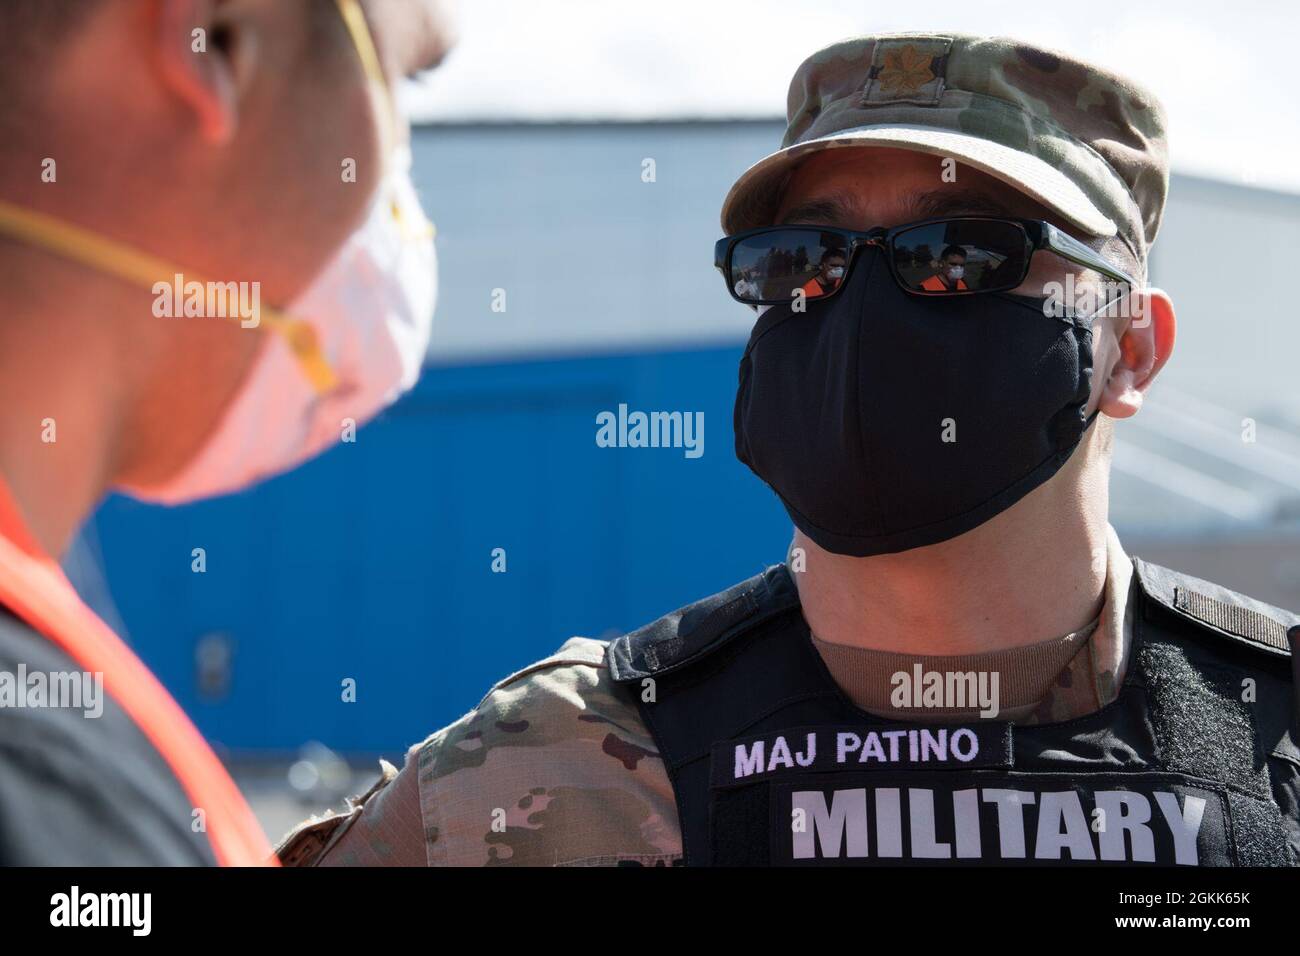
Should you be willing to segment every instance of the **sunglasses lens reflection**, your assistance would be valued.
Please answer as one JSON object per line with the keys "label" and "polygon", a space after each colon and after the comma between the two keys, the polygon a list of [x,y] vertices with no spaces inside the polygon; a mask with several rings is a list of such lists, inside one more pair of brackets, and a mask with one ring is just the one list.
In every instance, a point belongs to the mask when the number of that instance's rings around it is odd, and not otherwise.
{"label": "sunglasses lens reflection", "polygon": [[920,226],[901,232],[894,238],[893,251],[895,271],[904,285],[911,291],[923,294],[939,295],[969,292],[1005,291],[1017,287],[1024,277],[1027,258],[1026,235],[1018,224],[993,220],[957,220]]}
{"label": "sunglasses lens reflection", "polygon": [[848,263],[848,244],[842,236],[813,229],[794,228],[760,234],[738,241],[733,248],[729,280],[738,299],[749,303],[789,302],[800,288],[808,300],[821,298],[831,293],[843,281]]}

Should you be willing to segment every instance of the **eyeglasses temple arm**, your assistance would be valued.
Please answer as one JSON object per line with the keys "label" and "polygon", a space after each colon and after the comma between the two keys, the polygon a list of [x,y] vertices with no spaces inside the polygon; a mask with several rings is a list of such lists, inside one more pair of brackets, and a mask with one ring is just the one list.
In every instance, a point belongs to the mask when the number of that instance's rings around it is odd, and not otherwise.
{"label": "eyeglasses temple arm", "polygon": [[1110,264],[1097,252],[1071,236],[1048,223],[1044,223],[1040,245],[1078,264],[1087,266],[1114,280],[1121,282],[1135,289],[1137,284],[1133,278]]}

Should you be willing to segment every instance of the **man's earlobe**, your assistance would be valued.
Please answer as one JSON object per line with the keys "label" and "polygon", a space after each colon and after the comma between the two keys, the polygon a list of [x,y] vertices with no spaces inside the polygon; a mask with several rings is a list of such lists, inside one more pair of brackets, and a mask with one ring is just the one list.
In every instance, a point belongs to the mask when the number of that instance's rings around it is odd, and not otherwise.
{"label": "man's earlobe", "polygon": [[1172,301],[1162,289],[1148,288],[1133,292],[1130,301],[1130,318],[1123,320],[1118,339],[1118,357],[1108,376],[1099,400],[1098,408],[1110,418],[1129,418],[1140,409],[1145,392],[1172,354],[1176,335],[1176,323]]}
{"label": "man's earlobe", "polygon": [[244,30],[234,30],[223,16],[226,8],[213,0],[158,0],[155,49],[162,78],[168,89],[194,116],[201,136],[212,145],[224,145],[232,139],[237,125],[239,79],[236,66],[247,69],[247,57],[240,47],[251,46],[251,36]]}

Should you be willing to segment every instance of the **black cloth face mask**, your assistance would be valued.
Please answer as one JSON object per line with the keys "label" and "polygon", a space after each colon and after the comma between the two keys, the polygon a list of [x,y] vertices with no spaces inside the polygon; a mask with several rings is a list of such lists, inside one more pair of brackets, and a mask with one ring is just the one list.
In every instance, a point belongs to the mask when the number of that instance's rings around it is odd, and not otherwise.
{"label": "black cloth face mask", "polygon": [[972,529],[1006,509],[1053,476],[1064,465],[1097,414],[1085,418],[1093,364],[1091,319],[1045,316],[1042,300],[1007,294],[931,297],[909,295],[894,282],[880,251],[865,248],[836,296],[807,302],[805,313],[781,304],[759,316],[741,361],[734,419],[737,457],[778,493],[795,525],[824,550],[855,557],[894,553],[945,541]]}

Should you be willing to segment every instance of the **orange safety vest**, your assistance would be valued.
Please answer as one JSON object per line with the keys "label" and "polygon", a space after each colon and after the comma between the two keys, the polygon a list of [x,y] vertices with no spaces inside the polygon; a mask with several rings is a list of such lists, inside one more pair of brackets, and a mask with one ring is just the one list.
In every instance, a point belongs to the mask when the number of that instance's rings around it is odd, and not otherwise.
{"label": "orange safety vest", "polygon": [[[926,290],[935,292],[950,291],[948,287],[939,275],[934,275],[921,282],[921,288]],[[958,278],[954,290],[967,291],[968,288],[963,279]]]}
{"label": "orange safety vest", "polygon": [[105,688],[167,762],[194,807],[204,809],[207,836],[218,863],[229,866],[278,865],[262,829],[228,773],[184,712],[139,658],[80,599],[58,565],[33,539],[4,483],[0,479],[0,604],[68,653],[86,671],[103,674]]}

